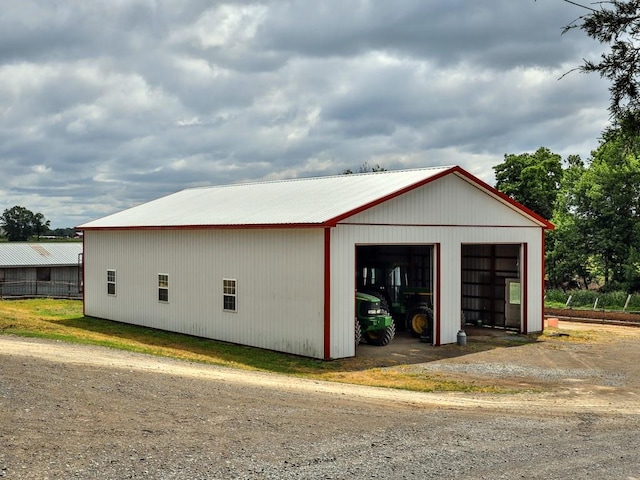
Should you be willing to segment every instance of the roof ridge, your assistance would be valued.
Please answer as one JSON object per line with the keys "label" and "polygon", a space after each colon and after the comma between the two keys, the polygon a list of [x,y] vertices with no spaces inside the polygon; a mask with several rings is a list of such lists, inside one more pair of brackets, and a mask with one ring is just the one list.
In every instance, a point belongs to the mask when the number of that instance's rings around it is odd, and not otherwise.
{"label": "roof ridge", "polygon": [[182,191],[191,190],[221,188],[260,185],[288,183],[312,181],[327,179],[333,179],[342,177],[367,176],[371,175],[388,174],[414,172],[418,172],[432,170],[445,170],[455,167],[455,165],[444,165],[442,166],[432,166],[407,169],[387,170],[371,172],[356,172],[348,174],[343,173],[339,174],[328,175],[313,177],[302,177],[273,180],[264,180],[247,181],[229,184],[209,185],[204,185],[184,188]]}

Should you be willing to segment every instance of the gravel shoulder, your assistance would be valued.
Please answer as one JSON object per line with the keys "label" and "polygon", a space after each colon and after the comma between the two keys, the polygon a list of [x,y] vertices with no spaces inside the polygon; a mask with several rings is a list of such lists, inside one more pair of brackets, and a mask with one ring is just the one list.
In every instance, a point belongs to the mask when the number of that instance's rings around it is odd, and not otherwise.
{"label": "gravel shoulder", "polygon": [[532,392],[507,395],[420,393],[336,384],[202,365],[95,347],[0,336],[0,477],[11,478],[345,478],[640,478],[640,462],[631,446],[640,443],[639,329],[622,329],[597,344],[540,342],[514,347],[493,349],[431,362],[418,362],[390,367],[442,374],[464,380],[528,386]]}

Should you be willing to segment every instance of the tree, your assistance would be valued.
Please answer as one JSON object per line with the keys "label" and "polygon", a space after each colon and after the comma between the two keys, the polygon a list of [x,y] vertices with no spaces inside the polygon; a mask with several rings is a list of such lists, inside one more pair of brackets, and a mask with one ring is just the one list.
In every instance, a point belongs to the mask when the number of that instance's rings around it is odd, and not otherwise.
{"label": "tree", "polygon": [[627,289],[640,278],[640,270],[634,275],[629,266],[636,258],[635,252],[640,251],[640,155],[640,148],[630,153],[626,135],[611,136],[602,141],[598,149],[592,153],[591,163],[574,186],[570,207],[575,218],[576,226],[583,238],[584,246],[599,275],[603,277],[606,288],[623,287]]}
{"label": "tree", "polygon": [[[607,288],[623,287],[632,292],[640,287],[640,216],[640,0],[605,0],[594,4],[596,9],[568,0],[564,0],[589,11],[566,27],[563,33],[576,28],[608,47],[597,62],[586,60],[578,70],[587,73],[597,73],[610,82],[610,100],[609,111],[614,125],[604,132],[602,141],[598,149],[592,153],[592,162],[573,186],[573,191],[568,197],[568,209],[564,219],[569,221],[565,234],[571,230],[583,238],[582,251],[587,253],[590,270],[603,276]],[[558,246],[567,239],[557,237]]]}
{"label": "tree", "polygon": [[33,233],[38,239],[49,230],[50,225],[50,221],[45,219],[44,215],[41,213],[34,213],[32,219]]}
{"label": "tree", "polygon": [[610,114],[618,129],[634,136],[640,133],[640,0],[612,0],[597,2],[598,8],[582,7],[590,11],[565,27],[564,32],[577,28],[583,30],[589,37],[609,46],[608,51],[602,54],[599,61],[586,60],[578,70],[587,73],[596,73],[610,81]]}
{"label": "tree", "polygon": [[3,230],[9,241],[27,241],[31,236],[35,234],[39,236],[46,231],[49,227],[50,222],[40,213],[35,214],[29,210],[21,206],[15,206],[10,209],[6,209],[0,218],[0,226]]}
{"label": "tree", "polygon": [[57,229],[49,230],[46,234],[51,235],[58,237],[66,238],[70,238],[74,236],[75,232],[76,232],[74,228],[55,228]]}
{"label": "tree", "polygon": [[359,168],[356,172],[350,169],[346,169],[341,173],[346,174],[362,173],[377,172],[386,171],[386,169],[378,164],[371,166],[369,164],[366,160]]}
{"label": "tree", "polygon": [[571,155],[566,160],[567,166],[564,170],[561,185],[557,195],[552,219],[555,229],[547,232],[546,239],[545,271],[552,286],[562,288],[573,285],[576,279],[580,279],[585,288],[592,282],[592,273],[589,268],[589,256],[582,233],[579,228],[574,214],[576,201],[575,196],[576,192],[575,186],[585,172],[585,166],[579,155]]}
{"label": "tree", "polygon": [[526,153],[518,155],[510,154],[505,154],[503,163],[493,167],[496,179],[496,188],[546,219],[552,218],[554,206],[559,189],[563,174],[561,157],[544,147],[540,147],[534,154]]}

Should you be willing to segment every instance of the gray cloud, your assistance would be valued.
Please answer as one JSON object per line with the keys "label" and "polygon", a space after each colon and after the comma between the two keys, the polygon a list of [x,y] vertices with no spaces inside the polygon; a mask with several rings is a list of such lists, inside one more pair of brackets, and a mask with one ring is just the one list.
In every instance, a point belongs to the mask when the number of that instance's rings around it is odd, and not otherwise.
{"label": "gray cloud", "polygon": [[410,0],[399,3],[390,1],[372,2],[366,0],[347,2],[336,0],[310,3],[303,0],[288,2],[276,2],[258,31],[256,43],[271,49],[298,53],[304,56],[326,57],[331,55],[352,56],[373,50],[399,52],[414,57],[436,61],[441,65],[457,64],[472,59],[480,64],[499,68],[539,62],[555,65],[572,58],[577,49],[576,39],[568,38],[565,42],[565,48],[558,48],[558,40],[562,28],[579,14],[573,6],[558,1],[534,3],[525,1],[495,0],[489,4],[464,0],[452,0],[445,2]]}
{"label": "gray cloud", "polygon": [[522,153],[544,145],[561,154],[590,154],[607,120],[608,95],[606,82],[576,73],[557,79],[587,57],[598,55],[598,46],[577,31],[561,36],[562,27],[583,12],[558,0],[477,2],[472,0],[379,2],[360,0],[230,2],[138,0],[107,2],[0,0],[0,163],[0,210],[17,204],[44,213],[54,226],[71,226],[194,185],[335,174],[369,161],[392,169],[458,163],[491,183],[493,166],[501,162],[505,153]]}

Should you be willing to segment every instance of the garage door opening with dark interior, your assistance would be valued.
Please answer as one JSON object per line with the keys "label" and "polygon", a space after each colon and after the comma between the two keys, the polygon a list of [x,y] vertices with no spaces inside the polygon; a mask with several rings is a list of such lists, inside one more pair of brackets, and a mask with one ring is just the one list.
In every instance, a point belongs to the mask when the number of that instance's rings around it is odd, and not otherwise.
{"label": "garage door opening with dark interior", "polygon": [[397,332],[408,332],[425,342],[434,343],[434,304],[433,300],[434,284],[434,245],[362,245],[356,247],[356,287],[357,291],[378,297],[386,310],[392,315]]}
{"label": "garage door opening with dark interior", "polygon": [[471,325],[513,329],[521,330],[521,321],[522,285],[520,269],[521,244],[467,244],[462,246],[462,293],[461,306],[465,323]]}

